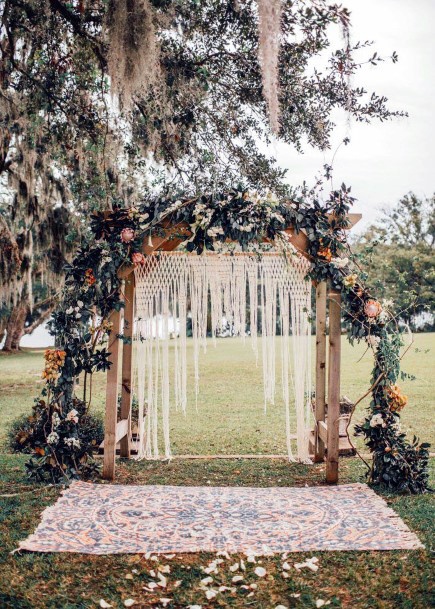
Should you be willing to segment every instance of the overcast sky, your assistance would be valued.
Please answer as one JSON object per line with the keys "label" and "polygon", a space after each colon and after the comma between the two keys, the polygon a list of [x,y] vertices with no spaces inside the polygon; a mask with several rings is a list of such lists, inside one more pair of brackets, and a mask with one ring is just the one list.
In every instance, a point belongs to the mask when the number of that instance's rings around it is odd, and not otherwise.
{"label": "overcast sky", "polygon": [[[349,131],[344,116],[336,128],[335,143],[339,142],[348,134],[352,142],[338,151],[334,163],[334,187],[344,183],[352,186],[353,193],[358,199],[354,209],[364,214],[365,224],[375,218],[381,207],[394,205],[401,196],[411,190],[422,196],[432,194],[435,190],[435,70],[433,66],[435,59],[435,0],[343,0],[342,4],[350,9],[352,22],[351,41],[371,40],[375,42],[372,48],[385,58],[395,51],[399,54],[399,62],[394,64],[390,61],[374,66],[363,66],[353,84],[363,85],[369,92],[373,90],[389,99],[389,108],[407,110],[409,117],[384,123],[376,122],[370,125],[352,123]],[[286,145],[278,144],[277,151],[280,164],[287,168],[289,182],[295,186],[305,180],[310,183],[326,161],[330,163],[334,148],[324,153],[307,148],[304,155],[299,155]]]}

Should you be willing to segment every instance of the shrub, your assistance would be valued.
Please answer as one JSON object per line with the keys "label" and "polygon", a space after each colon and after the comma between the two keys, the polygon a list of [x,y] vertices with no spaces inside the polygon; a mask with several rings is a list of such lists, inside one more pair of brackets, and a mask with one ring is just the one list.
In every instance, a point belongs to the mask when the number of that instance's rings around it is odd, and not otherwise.
{"label": "shrub", "polygon": [[[86,402],[77,399],[73,399],[73,408],[68,416],[63,416],[61,412],[53,411],[48,407],[43,399],[38,399],[35,404],[31,415],[23,415],[17,418],[9,427],[7,434],[7,446],[10,451],[31,454],[38,460],[31,459],[26,466],[30,477],[53,482],[60,482],[59,476],[53,477],[52,472],[57,468],[53,468],[53,459],[61,460],[60,465],[68,477],[77,477],[75,473],[80,468],[81,476],[90,477],[96,470],[96,465],[92,458],[93,451],[98,448],[104,437],[103,420],[100,414],[88,413]],[[57,456],[55,456],[53,449],[55,439]],[[72,458],[73,466],[68,457]]]}

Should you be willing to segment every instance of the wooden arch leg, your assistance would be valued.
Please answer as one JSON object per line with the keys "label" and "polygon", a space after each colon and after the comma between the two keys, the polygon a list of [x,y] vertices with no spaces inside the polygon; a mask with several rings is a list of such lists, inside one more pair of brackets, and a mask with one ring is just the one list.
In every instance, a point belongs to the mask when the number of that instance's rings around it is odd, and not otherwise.
{"label": "wooden arch leg", "polygon": [[338,479],[339,451],[339,428],[340,406],[340,378],[341,356],[341,296],[340,292],[334,291],[329,292],[329,360],[328,393],[327,446],[326,479],[327,483],[336,483]]}
{"label": "wooden arch leg", "polygon": [[315,412],[316,426],[315,433],[314,462],[323,462],[325,454],[325,444],[319,433],[320,422],[324,423],[325,419],[326,385],[326,309],[327,299],[326,295],[327,287],[326,282],[320,282],[316,288],[316,367],[315,390]]}
{"label": "wooden arch leg", "polygon": [[130,458],[131,428],[132,379],[132,365],[134,310],[134,296],[135,276],[133,272],[126,280],[125,287],[125,299],[123,335],[127,340],[123,343],[122,356],[122,373],[121,396],[121,421],[126,421],[126,433],[120,441],[120,456],[126,458]]}
{"label": "wooden arch leg", "polygon": [[110,360],[113,363],[107,373],[106,398],[105,425],[104,450],[103,471],[103,478],[107,480],[114,480],[115,471],[116,438],[117,420],[118,382],[119,358],[119,340],[117,336],[120,332],[120,320],[121,316],[119,311],[113,311],[111,318],[113,325],[110,336],[108,351],[111,353]]}

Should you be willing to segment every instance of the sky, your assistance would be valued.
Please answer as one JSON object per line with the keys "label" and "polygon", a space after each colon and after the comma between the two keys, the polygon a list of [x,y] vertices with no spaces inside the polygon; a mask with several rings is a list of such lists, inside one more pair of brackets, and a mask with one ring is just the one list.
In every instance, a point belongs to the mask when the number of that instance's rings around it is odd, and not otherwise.
{"label": "sky", "polygon": [[[339,148],[334,161],[334,187],[344,183],[351,186],[353,195],[358,199],[353,211],[363,213],[363,221],[358,225],[359,231],[374,220],[382,208],[391,207],[405,194],[411,190],[421,196],[431,196],[435,191],[435,53],[435,0],[342,0],[342,4],[351,11],[351,42],[373,40],[374,44],[367,56],[376,50],[384,58],[396,50],[400,60],[395,64],[388,60],[375,67],[368,65],[361,68],[353,83],[388,98],[390,109],[406,110],[410,117],[394,119],[390,122],[375,122],[370,125],[353,123],[348,128],[344,114],[339,118],[331,151],[325,153],[307,148],[304,155],[300,155],[285,144],[276,143],[276,152],[279,163],[288,170],[288,180],[293,185],[301,184],[305,180],[311,185],[325,162],[330,163],[336,146],[347,134],[351,139],[350,145]],[[337,46],[341,40],[337,34]]]}

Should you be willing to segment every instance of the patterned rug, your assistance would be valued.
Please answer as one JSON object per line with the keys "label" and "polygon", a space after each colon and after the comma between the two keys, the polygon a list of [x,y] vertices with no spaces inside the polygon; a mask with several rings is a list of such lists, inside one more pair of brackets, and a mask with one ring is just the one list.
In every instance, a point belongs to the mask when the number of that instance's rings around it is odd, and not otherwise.
{"label": "patterned rug", "polygon": [[335,550],[385,550],[422,548],[420,541],[374,491],[362,484],[351,484],[332,487],[276,488],[156,486],[135,486],[109,485],[74,482],[53,506],[46,509],[36,532],[21,544],[19,549],[43,552],[71,552],[95,554],[134,553],[178,553],[204,551],[250,552],[254,553]]}

